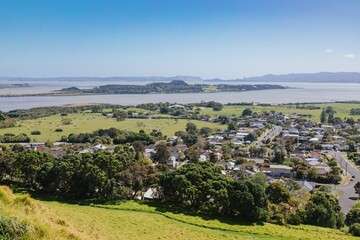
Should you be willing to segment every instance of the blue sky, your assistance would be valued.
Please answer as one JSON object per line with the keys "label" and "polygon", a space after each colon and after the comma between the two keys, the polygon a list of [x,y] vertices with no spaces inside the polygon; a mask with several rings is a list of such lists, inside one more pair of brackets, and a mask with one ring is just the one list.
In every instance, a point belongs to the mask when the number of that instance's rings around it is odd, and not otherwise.
{"label": "blue sky", "polygon": [[191,75],[206,78],[237,78],[256,75],[330,71],[360,71],[360,1],[356,0],[185,0],[30,0],[0,0],[0,76],[28,76],[39,77],[62,76],[162,76]]}

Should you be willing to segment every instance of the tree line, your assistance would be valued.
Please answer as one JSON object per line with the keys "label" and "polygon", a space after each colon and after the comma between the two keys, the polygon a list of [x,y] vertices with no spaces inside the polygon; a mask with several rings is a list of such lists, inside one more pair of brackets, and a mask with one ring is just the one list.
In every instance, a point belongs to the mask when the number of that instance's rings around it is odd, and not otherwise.
{"label": "tree line", "polygon": [[132,199],[142,195],[149,187],[156,188],[163,203],[180,207],[184,212],[188,211],[249,221],[266,221],[281,224],[297,224],[304,223],[333,228],[341,228],[344,223],[344,217],[340,210],[338,199],[326,190],[315,191],[307,202],[298,198],[299,194],[304,196],[296,182],[272,183],[266,183],[266,175],[260,173],[250,177],[243,176],[234,178],[222,174],[222,168],[210,162],[190,163],[175,170],[170,170],[163,164],[154,165],[142,155],[143,145],[138,140],[131,143],[116,146],[113,153],[102,151],[77,155],[69,154],[57,159],[50,155],[42,152],[29,150],[18,152],[1,152],[0,157],[0,178],[1,182],[17,186],[31,188],[53,195],[59,195],[70,198],[111,200],[116,199]]}

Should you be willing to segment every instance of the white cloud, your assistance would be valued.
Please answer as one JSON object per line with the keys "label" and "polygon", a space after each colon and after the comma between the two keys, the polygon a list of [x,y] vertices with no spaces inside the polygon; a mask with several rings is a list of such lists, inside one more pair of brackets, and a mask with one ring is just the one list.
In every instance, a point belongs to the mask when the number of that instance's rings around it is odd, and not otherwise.
{"label": "white cloud", "polygon": [[326,49],[325,51],[328,53],[333,53],[333,50],[331,49]]}
{"label": "white cloud", "polygon": [[343,58],[347,58],[350,59],[355,58],[355,55],[351,53],[350,53],[343,55]]}

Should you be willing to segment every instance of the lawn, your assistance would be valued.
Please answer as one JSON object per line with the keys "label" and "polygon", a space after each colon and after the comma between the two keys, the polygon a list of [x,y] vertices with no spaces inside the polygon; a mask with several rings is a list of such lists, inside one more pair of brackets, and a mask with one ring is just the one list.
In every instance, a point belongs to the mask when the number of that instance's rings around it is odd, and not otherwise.
{"label": "lawn", "polygon": [[[296,113],[301,114],[312,114],[311,120],[316,121],[320,121],[320,115],[322,110],[320,109],[311,110],[307,109],[297,109],[295,105],[275,105],[273,106],[226,106],[220,111],[214,111],[210,108],[201,108],[201,113],[209,115],[214,117],[222,115],[229,116],[240,116],[245,108],[250,108],[254,112],[263,113],[261,112],[275,110],[273,111],[281,112],[284,114],[292,114]],[[303,104],[306,106],[318,106],[322,108],[329,106],[333,107],[336,112],[335,117],[339,117],[343,118],[347,117],[352,117],[357,120],[360,116],[354,116],[350,115],[350,110],[353,108],[360,108],[360,104],[352,103],[322,103],[320,104]]]}
{"label": "lawn", "polygon": [[[192,120],[191,121],[180,119],[176,121],[173,119],[128,119],[124,121],[117,121],[113,118],[106,117],[99,113],[75,113],[64,117],[57,115],[31,120],[26,120],[18,121],[18,127],[0,129],[0,135],[7,133],[15,133],[13,134],[25,133],[30,136],[33,142],[50,140],[51,141],[58,141],[63,135],[67,136],[71,133],[85,133],[94,131],[101,128],[105,129],[112,127],[118,128],[124,130],[128,130],[137,132],[142,129],[149,132],[155,129],[161,130],[167,136],[173,136],[176,131],[184,131],[187,123],[192,121],[199,128],[203,127],[218,128],[224,128],[227,126],[208,122]],[[62,120],[66,118],[71,120],[71,125],[63,125]],[[35,130],[39,130],[42,135],[31,135],[30,133]],[[54,132],[58,128],[63,129],[63,132]]]}

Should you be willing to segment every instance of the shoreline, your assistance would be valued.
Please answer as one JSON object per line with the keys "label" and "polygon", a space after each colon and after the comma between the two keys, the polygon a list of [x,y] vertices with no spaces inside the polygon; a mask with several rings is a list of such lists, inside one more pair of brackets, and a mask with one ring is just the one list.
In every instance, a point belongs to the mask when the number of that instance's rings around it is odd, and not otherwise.
{"label": "shoreline", "polygon": [[83,93],[85,92],[78,93],[64,92],[66,93],[56,92],[47,93],[29,94],[13,94],[3,95],[5,94],[0,95],[0,98],[7,98],[28,97],[61,97],[82,96],[95,96],[116,95],[162,95],[183,94],[191,94],[204,93],[208,94],[215,93],[239,93],[248,92],[259,91],[278,90],[295,89],[299,89],[301,88],[289,87],[286,87],[282,88],[277,88],[261,89],[257,89],[238,91],[211,91],[207,92],[203,91],[197,92],[179,92],[165,93],[161,92],[155,93]]}

